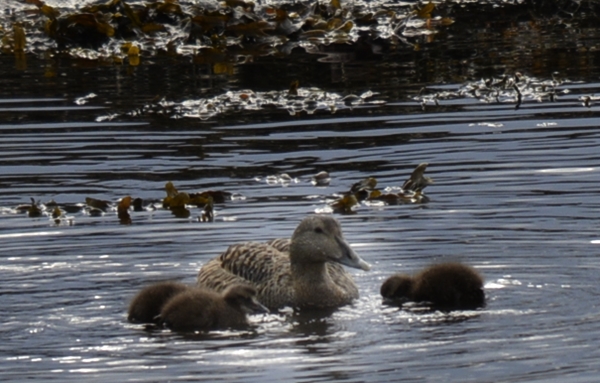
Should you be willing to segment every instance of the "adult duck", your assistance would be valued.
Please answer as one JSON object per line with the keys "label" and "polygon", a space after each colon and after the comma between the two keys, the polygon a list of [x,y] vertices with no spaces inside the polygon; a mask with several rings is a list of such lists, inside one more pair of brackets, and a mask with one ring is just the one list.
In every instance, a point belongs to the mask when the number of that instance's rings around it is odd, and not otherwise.
{"label": "adult duck", "polygon": [[266,243],[250,242],[233,245],[218,257],[209,261],[200,269],[197,282],[198,286],[221,292],[232,284],[239,283],[248,284],[256,288],[258,300],[267,307],[275,309],[287,306],[302,308],[333,308],[350,303],[360,295],[352,278],[341,265],[367,270],[371,266],[361,259],[344,239],[340,225],[337,220],[330,216],[312,215],[302,220],[294,232],[290,240],[278,239]]}

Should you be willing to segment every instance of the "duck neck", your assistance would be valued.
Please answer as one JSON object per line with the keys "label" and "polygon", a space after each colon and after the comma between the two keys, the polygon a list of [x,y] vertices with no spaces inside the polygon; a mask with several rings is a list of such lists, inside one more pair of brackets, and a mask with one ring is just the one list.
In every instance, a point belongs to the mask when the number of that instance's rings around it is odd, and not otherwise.
{"label": "duck neck", "polygon": [[291,261],[291,274],[294,291],[296,305],[300,307],[313,307],[313,308],[338,306],[342,293],[332,280],[329,274],[325,263],[301,263]]}

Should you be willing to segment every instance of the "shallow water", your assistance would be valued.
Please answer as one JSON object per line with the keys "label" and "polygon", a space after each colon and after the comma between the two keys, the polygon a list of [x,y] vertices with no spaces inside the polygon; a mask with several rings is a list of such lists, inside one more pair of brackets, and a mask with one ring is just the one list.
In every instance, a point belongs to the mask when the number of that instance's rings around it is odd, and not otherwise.
{"label": "shallow water", "polygon": [[[4,381],[40,380],[51,381],[320,381],[585,382],[595,380],[600,370],[600,317],[596,225],[600,159],[599,105],[583,106],[580,97],[593,96],[600,87],[595,60],[572,59],[570,39],[556,40],[556,31],[544,35],[554,44],[541,59],[505,61],[478,57],[457,67],[441,65],[440,41],[417,51],[393,52],[378,59],[325,64],[308,55],[296,52],[289,61],[268,57],[239,67],[233,76],[214,75],[184,58],[154,58],[137,67],[96,65],[85,61],[28,57],[25,68],[10,55],[0,55],[1,90],[0,97],[0,291],[4,309],[0,355],[0,373]],[[360,204],[351,215],[336,214],[351,245],[373,268],[368,272],[352,270],[362,296],[354,304],[329,313],[286,313],[252,317],[253,329],[241,332],[224,331],[194,336],[147,330],[126,321],[126,307],[133,294],[148,283],[169,279],[193,283],[200,266],[235,242],[287,237],[306,214],[328,211],[328,201],[368,176],[377,178],[379,188],[399,187],[421,161],[430,163],[426,173],[436,181],[425,190],[430,201],[418,204]],[[384,305],[378,287],[391,272],[412,272],[439,260],[461,260],[474,266],[485,275],[487,306],[480,310],[446,314]],[[386,101],[331,112],[324,110],[291,116],[286,109],[237,110],[206,119],[186,117],[158,106],[160,98],[177,103],[221,94],[227,90],[282,91],[294,78],[328,92],[344,95],[377,92],[373,99]],[[474,97],[441,97],[441,92],[458,92],[465,84],[518,71],[548,82],[557,68],[565,81],[556,87],[557,101],[525,99],[517,109],[512,101],[485,103]],[[181,191],[223,190],[234,197],[215,205],[215,222],[200,222],[201,208],[192,207],[188,218],[179,218],[160,206],[169,180]],[[127,195],[144,199],[144,211],[131,211],[131,225],[121,225],[117,216],[116,202]],[[53,199],[65,212],[57,223],[49,206],[40,218],[15,209],[32,198],[46,204]],[[442,48],[450,63],[460,61],[467,42],[446,37],[451,43]],[[87,197],[111,201],[114,206],[101,216],[91,215],[84,205]],[[530,57],[521,47],[497,44],[501,56]],[[332,177],[329,187],[312,186],[311,176],[325,169]],[[484,51],[498,36],[491,35],[469,43]],[[267,180],[284,172],[293,177],[291,182]],[[596,35],[578,41],[594,47],[599,41]],[[438,103],[422,101],[423,95],[438,95]],[[50,65],[58,75],[45,76]],[[593,50],[578,57],[595,58]]]}

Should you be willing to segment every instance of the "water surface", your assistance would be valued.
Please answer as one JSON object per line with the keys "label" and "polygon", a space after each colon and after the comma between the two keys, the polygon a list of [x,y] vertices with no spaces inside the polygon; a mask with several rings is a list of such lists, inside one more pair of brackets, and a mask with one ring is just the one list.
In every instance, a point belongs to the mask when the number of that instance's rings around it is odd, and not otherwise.
{"label": "water surface", "polygon": [[[459,28],[420,50],[402,49],[372,60],[326,63],[300,51],[286,59],[268,57],[240,66],[233,76],[210,74],[186,58],[153,58],[135,68],[28,56],[25,68],[15,66],[15,57],[0,54],[0,141],[0,291],[4,307],[0,369],[4,381],[279,381],[584,382],[594,380],[600,369],[600,318],[596,224],[600,168],[598,116],[600,106],[580,100],[598,93],[598,69],[593,49],[574,58],[571,39],[558,39],[554,29],[539,35],[559,53],[552,56],[541,42],[535,55],[495,33],[468,41]],[[251,317],[251,331],[225,331],[192,336],[145,329],[126,322],[126,308],[135,291],[150,283],[174,278],[192,284],[200,266],[235,242],[288,237],[305,214],[328,211],[328,201],[366,177],[376,177],[379,188],[399,187],[421,161],[430,163],[426,174],[436,181],[425,190],[430,202],[418,204],[360,204],[351,215],[336,214],[352,247],[374,267],[369,272],[351,270],[362,296],[353,304],[330,313],[285,313]],[[486,308],[449,314],[386,306],[379,295],[379,286],[392,272],[412,272],[441,260],[459,260],[475,266],[486,277]],[[293,116],[284,108],[229,111],[207,119],[184,117],[160,106],[159,99],[181,103],[245,88],[258,92],[286,90],[293,78],[321,90],[342,95],[375,92],[374,100],[385,101],[331,111],[300,112]],[[459,92],[465,85],[519,71],[539,81],[550,81],[557,70],[563,80],[555,85],[556,101],[526,98],[518,107],[508,94],[502,102],[483,103],[478,97],[444,97],[442,92]],[[191,206],[189,218],[179,218],[160,205],[169,180],[181,191],[222,190],[234,196],[215,206],[215,222],[200,222],[201,208]],[[127,195],[144,199],[144,210],[131,212],[131,225],[121,225],[115,203]],[[88,197],[110,201],[114,206],[102,215],[91,215],[85,204]],[[30,203],[30,197],[48,206],[40,217],[30,217],[16,206]],[[464,62],[467,50],[485,51],[496,42],[498,52],[510,62],[479,54]],[[330,186],[313,186],[311,176],[324,169],[332,175]],[[57,223],[51,216],[53,200],[65,213]],[[595,46],[597,34],[575,42]],[[293,181],[266,181],[285,172]],[[45,76],[49,64],[56,69],[57,77]],[[529,36],[515,26],[514,34]]]}

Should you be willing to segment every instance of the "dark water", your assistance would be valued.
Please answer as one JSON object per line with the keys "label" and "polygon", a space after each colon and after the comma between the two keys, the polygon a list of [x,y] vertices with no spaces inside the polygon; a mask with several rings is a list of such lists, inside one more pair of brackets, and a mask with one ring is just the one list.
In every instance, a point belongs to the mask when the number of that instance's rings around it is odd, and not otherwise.
{"label": "dark water", "polygon": [[[185,58],[153,58],[134,68],[60,58],[27,57],[25,64],[9,54],[0,54],[0,293],[3,309],[0,371],[3,381],[275,381],[594,382],[600,371],[600,303],[597,220],[600,158],[599,108],[592,99],[600,86],[596,49],[600,37],[582,25],[577,32],[538,22],[535,43],[528,41],[531,23],[510,23],[503,19],[476,34],[453,29],[419,51],[405,48],[371,59],[326,63],[299,51],[286,58],[268,57],[237,67],[234,75],[217,75]],[[234,242],[288,237],[305,214],[325,211],[334,194],[369,176],[377,178],[379,188],[399,187],[421,161],[430,163],[427,173],[436,182],[425,190],[431,201],[421,204],[361,204],[352,215],[337,214],[349,242],[374,268],[368,272],[352,270],[362,295],[357,302],[328,314],[288,313],[252,317],[253,330],[189,336],[147,330],[126,322],[126,305],[138,289],[152,282],[173,278],[192,283],[200,266]],[[486,277],[486,309],[448,314],[402,310],[382,303],[378,287],[391,272],[411,272],[446,258],[474,265]],[[187,117],[158,106],[161,99],[174,103],[217,96],[229,90],[282,91],[297,77],[302,85],[341,95],[377,92],[373,100],[386,101],[347,108],[337,102],[338,111],[300,112],[293,116],[285,109],[231,110],[207,119]],[[455,95],[468,84],[518,71],[541,83],[558,71],[564,82],[555,84],[557,99],[537,101],[525,94],[518,109],[508,94],[502,102],[482,103],[478,97]],[[215,222],[200,222],[201,208],[192,207],[188,218],[179,218],[160,206],[169,180],[181,191],[223,190],[234,197],[215,205]],[[116,202],[127,195],[144,199],[144,210],[131,212],[131,225],[121,225],[117,216]],[[32,198],[46,204],[43,216],[33,218],[15,208]],[[113,207],[98,217],[84,207],[87,197],[112,201]],[[310,176],[327,169],[333,178],[328,187],[312,186]],[[65,213],[56,223],[49,202],[55,201]],[[291,175],[292,182],[267,179],[284,173]],[[579,98],[593,97],[587,108]],[[442,92],[456,92],[446,99]]]}

